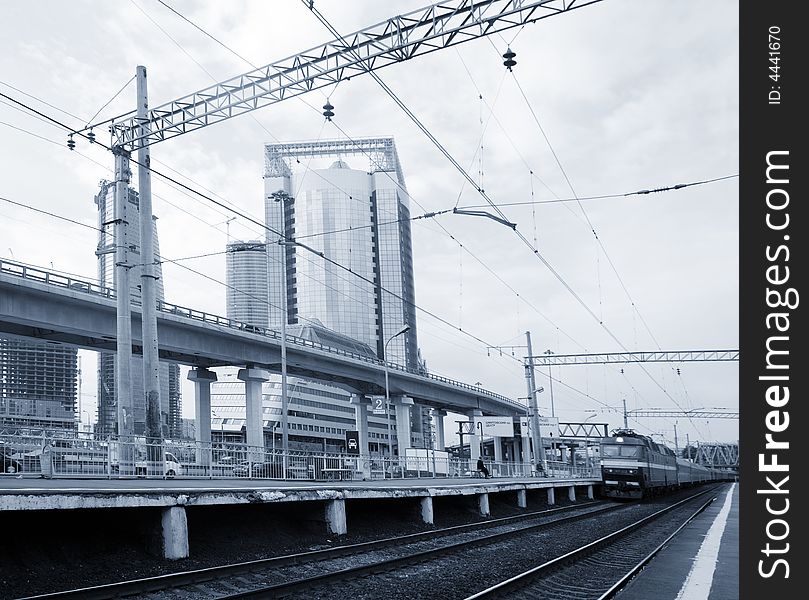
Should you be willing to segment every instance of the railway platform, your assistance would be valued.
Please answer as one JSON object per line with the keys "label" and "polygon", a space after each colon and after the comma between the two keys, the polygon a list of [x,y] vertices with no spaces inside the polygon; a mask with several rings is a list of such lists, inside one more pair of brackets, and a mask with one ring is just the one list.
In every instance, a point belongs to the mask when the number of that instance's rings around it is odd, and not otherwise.
{"label": "railway platform", "polygon": [[348,534],[347,512],[356,504],[363,502],[382,503],[392,511],[398,511],[431,526],[434,522],[434,516],[449,499],[464,501],[482,516],[490,516],[490,494],[523,509],[538,502],[550,506],[563,498],[573,502],[594,497],[594,488],[601,483],[597,478],[560,478],[522,477],[490,479],[462,478],[416,478],[403,480],[314,482],[306,481],[224,479],[112,479],[61,479],[57,480],[0,478],[0,511],[27,513],[43,511],[117,511],[122,515],[142,514],[156,537],[162,538],[162,556],[171,560],[189,556],[189,517],[208,507],[220,507],[238,515],[239,506],[262,505],[271,510],[280,505],[291,507],[300,518],[323,523],[328,534]]}
{"label": "railway platform", "polygon": [[737,482],[723,487],[715,502],[693,520],[620,592],[615,596],[616,600],[711,600],[739,600],[739,487]]}

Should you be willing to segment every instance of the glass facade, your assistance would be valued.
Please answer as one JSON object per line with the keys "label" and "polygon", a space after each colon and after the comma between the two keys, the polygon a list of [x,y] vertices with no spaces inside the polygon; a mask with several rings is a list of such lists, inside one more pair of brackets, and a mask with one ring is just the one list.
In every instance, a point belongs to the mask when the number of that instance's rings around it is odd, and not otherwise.
{"label": "glass facade", "polygon": [[261,241],[250,241],[246,242],[235,242],[227,244],[226,261],[226,298],[227,316],[241,322],[261,327],[267,327],[269,322],[269,312],[266,244]]}
{"label": "glass facade", "polygon": [[[102,181],[98,194],[94,198],[98,211],[99,240],[96,252],[98,259],[98,273],[100,285],[114,288],[115,252],[114,225],[114,182]],[[164,437],[180,437],[182,428],[181,417],[181,391],[179,365],[172,363],[161,362],[159,367],[160,389],[160,420]],[[99,353],[98,420],[95,432],[101,435],[114,434],[117,430],[117,408],[115,382],[114,353]],[[142,372],[142,357],[133,355],[131,366],[132,377],[131,388],[134,399],[135,435],[141,435],[145,432],[146,411]],[[129,262],[137,265],[142,262],[140,258],[139,204],[137,191],[128,188],[128,221],[125,241],[131,247]],[[142,268],[134,265],[130,270],[130,293],[133,304],[139,305],[141,300],[140,280]],[[157,279],[155,292],[158,301],[164,300],[164,286],[161,266],[158,262],[156,269]],[[153,216],[154,253],[159,256],[159,247],[156,220]]]}
{"label": "glass facade", "polygon": [[[390,341],[387,348],[388,360],[414,369],[418,367],[408,200],[392,138],[361,141],[359,146],[345,141],[271,145],[266,146],[265,197],[265,221],[269,229],[264,250],[266,271],[259,273],[259,250],[228,252],[228,282],[239,290],[266,284],[267,319],[261,324],[239,314],[251,300],[234,296],[228,303],[228,317],[280,330],[285,311],[289,334],[371,356],[382,356],[385,340],[409,323],[411,331]],[[348,391],[324,383],[289,377],[288,435],[291,450],[337,450],[344,446],[346,430],[356,430],[355,409]],[[245,441],[246,421],[244,382],[237,379],[237,369],[217,369],[219,380],[211,385],[212,437],[232,441]],[[262,385],[265,446],[279,448],[282,436],[280,375],[273,375]],[[397,446],[395,414],[368,415],[370,452],[387,452],[389,416],[393,447]],[[305,148],[313,156],[338,156],[328,169],[309,170],[294,176],[285,160],[291,147]],[[375,172],[351,169],[339,155],[365,153],[367,145]],[[412,410],[412,447],[423,446],[425,409]],[[323,257],[303,249],[278,243],[282,235],[305,244]],[[282,274],[286,279],[287,304],[282,311]]]}

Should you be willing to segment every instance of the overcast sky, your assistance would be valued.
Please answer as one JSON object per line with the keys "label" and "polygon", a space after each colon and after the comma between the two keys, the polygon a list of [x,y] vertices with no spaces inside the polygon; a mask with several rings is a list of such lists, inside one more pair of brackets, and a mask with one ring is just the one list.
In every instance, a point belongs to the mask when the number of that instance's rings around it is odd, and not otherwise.
{"label": "overcast sky", "polygon": [[[607,1],[381,69],[379,75],[497,204],[525,203],[501,207],[552,270],[508,228],[489,219],[449,214],[413,222],[416,305],[451,323],[452,327],[418,312],[419,345],[431,371],[517,398],[527,396],[522,361],[526,331],[532,331],[535,354],[738,348],[738,178],[666,192],[613,198],[585,199],[733,176],[738,173],[738,6],[735,1]],[[152,107],[250,70],[249,65],[155,0],[6,2],[0,3],[0,91],[74,127],[84,126],[132,77],[138,64],[147,66]],[[358,78],[284,102],[151,147],[154,166],[181,172],[184,181],[260,219],[263,211],[263,144],[270,142],[394,135],[411,198],[412,215],[485,203],[478,193],[368,75]],[[617,408],[624,397],[629,408],[738,408],[738,362],[554,367],[553,406],[559,420],[622,423]],[[0,197],[96,225],[94,197],[100,179],[111,179],[112,156],[80,140],[71,154],[64,130],[16,110],[0,97]],[[165,1],[251,63],[263,65],[326,42],[332,37],[299,0]],[[0,257],[96,278],[96,232],[0,200]],[[176,258],[224,251],[229,212],[153,178],[154,205],[162,256]],[[344,35],[424,5],[426,0],[377,1],[315,0],[316,6]],[[167,301],[225,315],[224,286],[169,263],[163,269]],[[737,441],[738,420],[676,420],[679,439]],[[95,403],[95,354],[83,351],[83,409]],[[675,420],[640,418],[629,425],[673,442]],[[93,121],[134,109],[135,85],[131,83]],[[181,263],[224,282],[223,254]],[[263,238],[261,229],[238,217],[228,225],[232,239]],[[552,410],[546,368],[537,373],[542,415]],[[506,71],[501,55],[509,44],[517,56],[513,74]],[[183,415],[193,417],[193,389],[185,382]],[[333,124],[318,114],[327,97],[335,107]],[[351,168],[367,169],[367,158],[346,157]],[[501,356],[485,346],[519,346]]]}

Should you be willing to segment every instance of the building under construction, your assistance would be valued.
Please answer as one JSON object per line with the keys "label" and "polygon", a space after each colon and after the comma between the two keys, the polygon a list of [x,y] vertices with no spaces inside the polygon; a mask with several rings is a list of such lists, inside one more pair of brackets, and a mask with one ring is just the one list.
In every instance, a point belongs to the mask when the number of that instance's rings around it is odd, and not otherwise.
{"label": "building under construction", "polygon": [[78,395],[78,351],[74,348],[47,342],[43,343],[0,337],[0,433],[9,433],[38,435],[43,432],[54,433],[72,433],[77,430],[76,407]]}

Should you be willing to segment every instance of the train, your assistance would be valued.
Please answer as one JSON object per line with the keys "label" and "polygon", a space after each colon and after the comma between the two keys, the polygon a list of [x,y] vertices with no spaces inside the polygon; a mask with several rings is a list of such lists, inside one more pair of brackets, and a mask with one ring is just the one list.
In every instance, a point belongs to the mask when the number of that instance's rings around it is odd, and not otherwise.
{"label": "train", "polygon": [[612,431],[610,436],[602,438],[600,445],[602,488],[602,495],[613,498],[638,499],[646,498],[683,487],[696,485],[712,481],[726,480],[730,476],[727,472],[706,467],[677,456],[674,451],[664,445],[654,442],[650,437],[637,433],[629,428]]}

